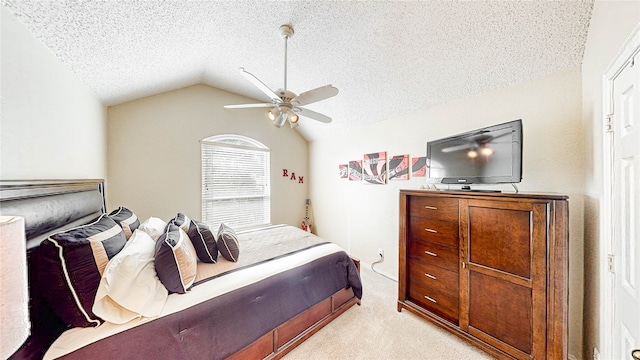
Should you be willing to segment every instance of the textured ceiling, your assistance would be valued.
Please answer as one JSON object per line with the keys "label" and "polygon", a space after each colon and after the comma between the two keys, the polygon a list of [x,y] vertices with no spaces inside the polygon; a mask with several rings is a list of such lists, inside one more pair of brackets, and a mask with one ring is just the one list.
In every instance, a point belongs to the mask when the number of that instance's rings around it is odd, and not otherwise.
{"label": "textured ceiling", "polygon": [[269,100],[236,71],[242,66],[274,90],[283,86],[284,43],[277,30],[281,24],[291,24],[296,30],[288,45],[288,90],[298,93],[331,83],[341,91],[336,97],[306,107],[334,118],[330,125],[302,118],[298,131],[309,140],[316,140],[331,134],[364,126],[443,103],[513,84],[581,64],[593,1],[312,1],[17,1],[1,0],[4,5],[108,106],[191,85],[201,83],[264,101]]}

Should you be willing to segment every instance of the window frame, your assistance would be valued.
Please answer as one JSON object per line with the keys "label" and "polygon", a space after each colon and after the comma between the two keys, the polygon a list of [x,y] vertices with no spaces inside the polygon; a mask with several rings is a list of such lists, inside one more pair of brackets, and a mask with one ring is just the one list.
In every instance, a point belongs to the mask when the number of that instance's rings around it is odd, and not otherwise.
{"label": "window frame", "polygon": [[[271,225],[271,166],[270,150],[267,146],[256,140],[246,136],[234,134],[211,135],[201,141],[201,219],[213,229],[217,229],[222,222],[237,230],[256,228]],[[264,162],[258,162],[256,169],[256,179],[262,179],[262,184],[257,183],[252,185],[251,189],[255,192],[257,188],[263,187],[263,193],[246,195],[232,194],[225,196],[213,196],[206,194],[212,191],[206,187],[215,183],[215,177],[207,173],[212,168],[225,166],[219,163],[215,164],[215,159],[209,158],[209,153],[219,148],[221,152],[228,151],[232,154],[236,149],[240,155],[244,149],[244,155],[249,155],[267,154]],[[235,205],[242,207],[242,201],[233,203],[237,200],[246,200],[249,199],[263,199],[253,206],[260,209],[251,213],[260,216],[262,221],[252,222],[222,220],[209,213],[215,210],[208,210],[208,203],[230,201]],[[247,163],[242,173],[246,175],[245,169],[251,169],[252,163]],[[236,219],[240,219],[239,214],[244,212],[235,211]],[[245,203],[246,207],[250,210],[251,204]],[[238,158],[231,158],[230,160],[238,160]],[[227,216],[235,212],[231,211]],[[213,162],[208,164],[207,161]]]}

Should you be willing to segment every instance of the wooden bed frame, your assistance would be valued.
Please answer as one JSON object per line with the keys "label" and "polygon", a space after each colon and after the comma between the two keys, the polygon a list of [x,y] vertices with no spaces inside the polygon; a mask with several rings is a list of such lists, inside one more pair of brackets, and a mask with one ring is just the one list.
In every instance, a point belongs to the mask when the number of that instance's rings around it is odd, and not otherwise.
{"label": "wooden bed frame", "polygon": [[[106,211],[103,180],[59,180],[13,181],[0,181],[0,214],[24,216],[25,220],[29,280],[31,336],[10,359],[41,359],[52,342],[66,329],[66,325],[54,315],[40,294],[34,267],[29,264],[36,262],[38,257],[38,246],[42,240],[51,234],[88,222]],[[232,359],[278,359],[282,357],[351,307],[359,302],[350,287],[339,291],[324,300],[285,322],[230,357]]]}

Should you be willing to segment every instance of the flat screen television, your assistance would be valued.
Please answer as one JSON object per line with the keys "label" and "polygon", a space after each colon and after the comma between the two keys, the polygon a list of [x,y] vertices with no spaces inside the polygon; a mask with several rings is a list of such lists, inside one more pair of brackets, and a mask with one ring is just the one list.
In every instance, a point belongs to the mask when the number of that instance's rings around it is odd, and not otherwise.
{"label": "flat screen television", "polygon": [[428,142],[427,147],[427,181],[431,183],[454,184],[462,184],[464,189],[469,189],[469,184],[484,184],[519,183],[522,178],[522,149],[523,139],[522,120],[515,120]]}

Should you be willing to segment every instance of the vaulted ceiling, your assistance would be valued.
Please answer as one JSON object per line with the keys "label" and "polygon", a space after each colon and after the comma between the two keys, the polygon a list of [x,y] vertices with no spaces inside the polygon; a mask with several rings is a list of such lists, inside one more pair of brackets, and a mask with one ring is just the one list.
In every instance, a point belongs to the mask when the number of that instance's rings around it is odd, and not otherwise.
{"label": "vaulted ceiling", "polygon": [[[1,0],[4,5],[108,106],[191,85],[201,83],[263,101],[270,100],[237,72],[242,66],[274,90],[283,87],[284,43],[278,31],[281,24],[291,24],[296,32],[288,43],[288,89],[297,93],[328,84],[339,88],[338,96],[306,107],[334,118],[330,125],[302,118],[297,130],[310,141],[336,133],[357,128],[451,101],[549,74],[581,64],[593,1],[232,1],[22,1]],[[267,121],[262,116],[255,121]]]}

